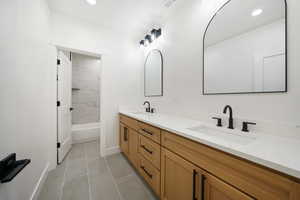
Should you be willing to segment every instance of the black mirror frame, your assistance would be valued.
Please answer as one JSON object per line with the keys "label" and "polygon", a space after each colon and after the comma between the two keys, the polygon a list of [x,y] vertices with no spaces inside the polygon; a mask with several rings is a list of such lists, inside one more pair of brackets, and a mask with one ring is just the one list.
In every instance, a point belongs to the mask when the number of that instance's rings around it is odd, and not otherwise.
{"label": "black mirror frame", "polygon": [[[145,60],[144,67],[144,95],[145,97],[162,97],[163,95],[163,85],[164,87],[163,80],[163,73],[164,65],[163,56],[162,52],[158,49],[154,49],[150,51],[147,56]],[[155,51],[159,53],[161,58],[161,94],[159,95],[149,95],[147,96],[146,93],[146,65],[148,58],[152,52],[156,52]]]}
{"label": "black mirror frame", "polygon": [[202,62],[202,95],[221,95],[240,94],[260,94],[283,93],[287,93],[288,91],[288,58],[288,37],[287,39],[288,29],[287,25],[288,23],[288,16],[287,18],[288,11],[287,13],[288,9],[287,0],[283,0],[285,4],[285,89],[284,91],[280,91],[252,92],[246,92],[218,93],[205,93],[205,75],[204,77],[205,67],[204,65],[205,61],[205,39],[207,31],[210,25],[218,13],[219,12],[228,4],[233,0],[229,0],[223,4],[214,14],[210,20],[204,32],[203,39],[203,43]]}

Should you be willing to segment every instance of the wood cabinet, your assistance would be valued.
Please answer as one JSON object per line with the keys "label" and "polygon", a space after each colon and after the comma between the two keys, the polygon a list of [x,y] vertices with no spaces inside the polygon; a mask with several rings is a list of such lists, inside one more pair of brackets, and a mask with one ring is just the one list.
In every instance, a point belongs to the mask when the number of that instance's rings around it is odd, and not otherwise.
{"label": "wood cabinet", "polygon": [[160,169],[161,157],[161,146],[158,144],[141,135],[139,137],[139,152],[142,156],[148,160],[158,169]]}
{"label": "wood cabinet", "polygon": [[144,158],[145,157],[140,156],[138,169],[140,174],[145,180],[153,190],[157,196],[160,196],[161,189],[160,186],[160,180],[161,176],[160,175],[160,171],[153,166],[151,162]]}
{"label": "wood cabinet", "polygon": [[238,190],[230,185],[215,177],[209,174],[204,175],[203,186],[204,184],[203,191],[203,200],[255,200],[255,199]]}
{"label": "wood cabinet", "polygon": [[188,139],[153,126],[126,116],[120,114],[120,146],[121,150],[137,169],[140,174],[154,191],[163,200],[253,200],[300,200],[300,180],[286,175],[268,168],[238,157],[197,142]]}
{"label": "wood cabinet", "polygon": [[119,118],[121,123],[122,123],[128,127],[132,129],[137,131],[139,129],[138,122],[138,121],[129,117],[122,115],[120,115]]}
{"label": "wood cabinet", "polygon": [[138,168],[139,157],[138,152],[139,136],[137,132],[135,130],[129,129],[129,159],[136,168]]}
{"label": "wood cabinet", "polygon": [[179,156],[163,148],[162,153],[162,160],[161,181],[162,187],[161,196],[162,200],[181,200],[185,199],[198,200],[253,200],[255,199],[238,190],[230,185],[206,172],[190,162],[185,160]]}
{"label": "wood cabinet", "polygon": [[273,200],[292,199],[295,192],[293,188],[296,183],[288,177],[256,164],[237,157],[223,152],[199,143],[189,140],[185,138],[163,130],[162,135],[162,145],[166,148],[176,153],[182,157],[194,163],[198,166],[204,169],[214,176],[218,177],[242,191],[258,199],[265,200]]}
{"label": "wood cabinet", "polygon": [[129,154],[129,128],[124,125],[125,124],[120,123],[119,129],[120,133],[119,138],[120,148],[122,152],[128,156]]}
{"label": "wood cabinet", "polygon": [[145,123],[140,122],[138,123],[139,129],[139,133],[144,136],[159,144],[161,143],[161,130],[157,128],[152,126]]}
{"label": "wood cabinet", "polygon": [[139,156],[138,155],[139,140],[139,136],[137,132],[136,131],[121,123],[120,124],[120,133],[119,138],[120,148],[121,150],[127,157],[136,168],[138,167]]}
{"label": "wood cabinet", "polygon": [[202,193],[203,188],[202,185],[203,171],[195,165],[187,161],[173,153],[163,148],[162,151],[161,161],[162,165],[161,166],[161,200],[200,200]]}

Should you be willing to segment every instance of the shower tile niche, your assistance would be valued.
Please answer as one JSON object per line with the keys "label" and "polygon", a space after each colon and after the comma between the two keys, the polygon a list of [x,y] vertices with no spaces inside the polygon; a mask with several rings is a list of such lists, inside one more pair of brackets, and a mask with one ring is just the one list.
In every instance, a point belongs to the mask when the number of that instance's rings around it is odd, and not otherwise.
{"label": "shower tile niche", "polygon": [[93,57],[75,53],[71,53],[72,63],[72,105],[74,109],[72,113],[72,124],[84,124],[95,123],[100,121],[100,73],[101,62],[100,58]]}

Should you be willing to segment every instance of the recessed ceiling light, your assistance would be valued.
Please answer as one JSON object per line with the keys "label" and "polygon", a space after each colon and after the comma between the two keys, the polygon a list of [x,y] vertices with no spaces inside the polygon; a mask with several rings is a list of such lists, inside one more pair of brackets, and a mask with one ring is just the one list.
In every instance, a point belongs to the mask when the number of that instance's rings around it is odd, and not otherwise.
{"label": "recessed ceiling light", "polygon": [[96,3],[96,0],[86,0],[87,3],[91,5],[96,5],[97,1]]}
{"label": "recessed ceiling light", "polygon": [[252,16],[254,17],[262,14],[263,10],[261,9],[256,9],[252,11]]}

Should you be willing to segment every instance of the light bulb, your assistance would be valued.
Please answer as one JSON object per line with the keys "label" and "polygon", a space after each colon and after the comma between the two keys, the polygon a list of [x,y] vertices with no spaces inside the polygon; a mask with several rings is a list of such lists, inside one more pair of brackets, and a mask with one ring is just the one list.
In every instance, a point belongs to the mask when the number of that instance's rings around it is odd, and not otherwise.
{"label": "light bulb", "polygon": [[254,17],[262,14],[263,10],[261,9],[256,9],[254,10],[253,10],[251,15]]}
{"label": "light bulb", "polygon": [[96,3],[96,0],[86,0],[87,3],[91,5],[96,5],[97,1]]}

